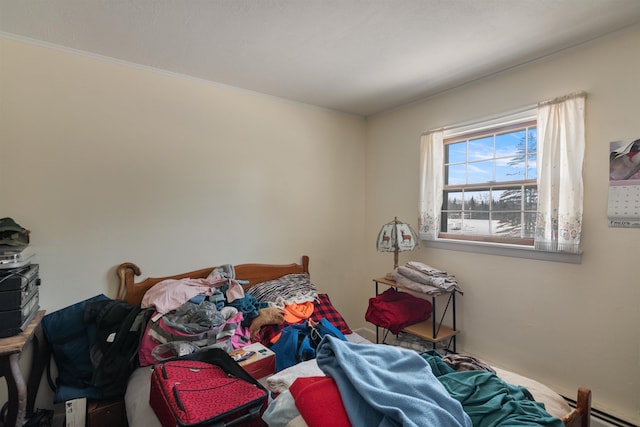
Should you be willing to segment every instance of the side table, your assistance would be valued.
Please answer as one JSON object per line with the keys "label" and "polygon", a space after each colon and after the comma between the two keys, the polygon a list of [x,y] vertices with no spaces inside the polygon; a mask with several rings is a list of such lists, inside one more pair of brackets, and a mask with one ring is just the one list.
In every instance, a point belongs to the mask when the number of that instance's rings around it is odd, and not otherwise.
{"label": "side table", "polygon": [[[435,294],[430,294],[432,305],[432,320],[428,320],[416,323],[403,328],[404,332],[414,335],[432,343],[434,351],[437,343],[445,343],[444,351],[449,352],[456,353],[456,336],[459,332],[456,326],[456,291],[454,290],[449,292],[445,291]],[[397,284],[394,280],[383,277],[374,279],[376,296],[379,294],[379,284],[407,291],[416,291]],[[437,317],[436,308],[436,299],[443,296],[447,299],[446,304],[439,318]],[[443,320],[451,304],[452,310],[452,323],[451,327],[444,325]],[[376,324],[376,343],[380,343],[379,336],[379,328]],[[385,334],[382,341],[384,341]]]}
{"label": "side table", "polygon": [[[48,349],[41,324],[45,311],[41,310],[37,313],[24,332],[14,336],[0,339],[0,376],[4,377],[7,384],[8,398],[8,409],[5,427],[20,427],[24,424],[27,412],[33,411],[38,388],[45,366]],[[33,355],[28,383],[26,386],[19,364],[19,360],[26,346],[33,340]]]}

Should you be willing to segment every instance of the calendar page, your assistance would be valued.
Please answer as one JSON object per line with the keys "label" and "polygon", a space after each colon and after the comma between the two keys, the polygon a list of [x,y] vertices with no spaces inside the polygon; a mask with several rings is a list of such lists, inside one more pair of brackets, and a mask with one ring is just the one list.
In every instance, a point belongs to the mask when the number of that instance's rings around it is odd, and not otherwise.
{"label": "calendar page", "polygon": [[610,143],[610,166],[608,208],[608,219],[610,227],[640,227],[640,139],[627,141],[618,141]]}

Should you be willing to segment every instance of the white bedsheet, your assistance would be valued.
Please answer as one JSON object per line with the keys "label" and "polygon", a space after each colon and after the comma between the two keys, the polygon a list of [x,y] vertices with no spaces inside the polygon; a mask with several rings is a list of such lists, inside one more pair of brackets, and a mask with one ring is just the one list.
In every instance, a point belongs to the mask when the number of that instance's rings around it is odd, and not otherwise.
{"label": "white bedsheet", "polygon": [[150,383],[152,368],[148,366],[136,369],[130,377],[125,395],[125,405],[129,427],[161,427],[160,422],[154,412],[149,403]]}

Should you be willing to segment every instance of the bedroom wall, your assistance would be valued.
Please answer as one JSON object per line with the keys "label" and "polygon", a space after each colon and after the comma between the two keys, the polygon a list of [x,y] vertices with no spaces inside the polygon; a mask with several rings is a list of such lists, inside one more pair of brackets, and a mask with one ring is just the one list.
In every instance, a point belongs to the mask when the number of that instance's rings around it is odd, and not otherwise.
{"label": "bedroom wall", "polygon": [[[607,223],[608,163],[609,141],[640,137],[638,114],[640,54],[640,27],[635,28],[528,65],[371,118],[368,122],[367,163],[366,234],[373,240],[381,225],[395,215],[417,227],[419,138],[423,131],[494,115],[579,90],[588,91],[586,115],[586,151],[584,169],[583,262],[578,265],[423,248],[401,256],[400,263],[416,259],[456,275],[465,293],[459,300],[459,320],[462,331],[458,341],[460,349],[542,381],[572,398],[577,387],[583,385],[593,389],[593,406],[635,423],[640,423],[640,282],[636,272],[640,229],[608,228]],[[366,253],[371,277],[384,275],[391,266],[391,254],[379,253],[370,245]]]}
{"label": "bedroom wall", "polygon": [[[117,290],[116,266],[127,261],[138,263],[143,277],[167,275],[220,264],[253,262],[276,263],[300,262],[301,256],[309,254],[312,279],[319,289],[330,294],[337,308],[350,317],[349,302],[354,299],[355,288],[343,285],[356,282],[363,265],[365,164],[365,120],[357,117],[95,57],[0,37],[0,216],[9,216],[31,230],[31,240],[41,272],[40,306],[50,312],[99,293],[114,297]],[[0,387],[0,402],[6,401],[6,391]]]}

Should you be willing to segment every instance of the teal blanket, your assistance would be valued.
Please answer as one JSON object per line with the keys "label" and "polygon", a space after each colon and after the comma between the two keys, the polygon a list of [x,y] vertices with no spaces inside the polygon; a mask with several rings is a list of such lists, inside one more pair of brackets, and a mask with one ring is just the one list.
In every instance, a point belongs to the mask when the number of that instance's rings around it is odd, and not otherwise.
{"label": "teal blanket", "polygon": [[455,371],[443,361],[437,352],[428,352],[420,355],[426,360],[434,374],[452,397],[461,403],[465,412],[471,417],[474,427],[515,426],[531,426],[564,427],[563,421],[549,414],[542,403],[536,402],[526,388],[508,384],[492,373],[484,370],[466,371]]}

